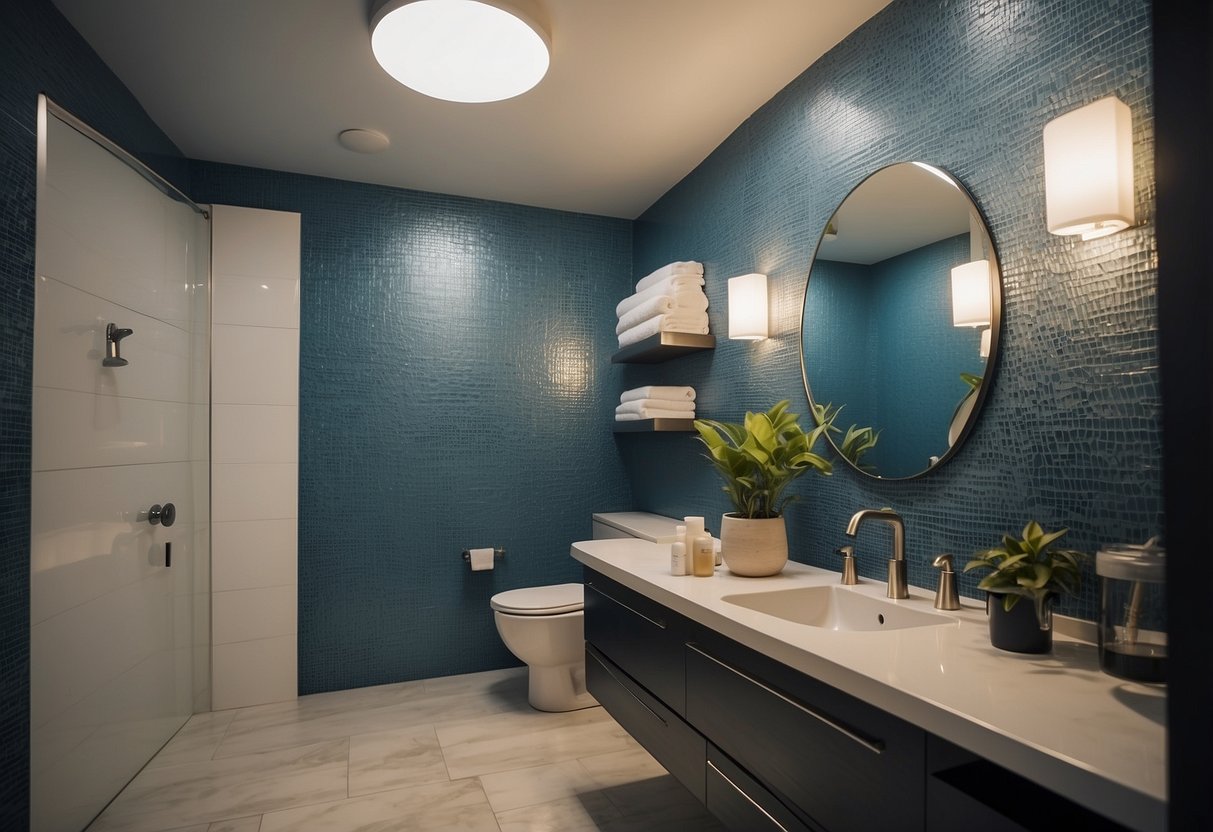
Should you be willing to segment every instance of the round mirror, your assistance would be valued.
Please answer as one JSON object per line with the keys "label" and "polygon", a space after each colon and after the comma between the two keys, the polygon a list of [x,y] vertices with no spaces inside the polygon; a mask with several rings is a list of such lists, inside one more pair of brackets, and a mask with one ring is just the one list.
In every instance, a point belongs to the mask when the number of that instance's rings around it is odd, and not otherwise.
{"label": "round mirror", "polygon": [[986,224],[968,192],[944,170],[916,161],[883,167],[859,184],[834,212],[819,241],[806,288],[801,329],[801,360],[806,392],[817,419],[832,421],[827,434],[836,452],[861,473],[885,480],[920,476],[951,458],[970,432],[988,389],[999,340],[1001,285],[999,263]]}

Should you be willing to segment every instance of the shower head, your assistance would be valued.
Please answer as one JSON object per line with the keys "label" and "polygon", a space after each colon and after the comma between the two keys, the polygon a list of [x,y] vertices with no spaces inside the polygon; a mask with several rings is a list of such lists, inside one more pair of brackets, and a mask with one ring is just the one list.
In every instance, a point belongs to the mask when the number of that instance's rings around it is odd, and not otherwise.
{"label": "shower head", "polygon": [[104,367],[119,367],[128,365],[128,361],[121,357],[119,343],[123,339],[133,334],[133,330],[129,328],[119,328],[111,321],[106,328],[106,355],[103,359],[102,363]]}

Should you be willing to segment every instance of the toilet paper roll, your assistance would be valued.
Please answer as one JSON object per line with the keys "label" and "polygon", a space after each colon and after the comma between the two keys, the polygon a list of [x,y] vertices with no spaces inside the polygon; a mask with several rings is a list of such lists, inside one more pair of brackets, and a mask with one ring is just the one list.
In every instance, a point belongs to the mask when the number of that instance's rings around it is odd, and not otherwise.
{"label": "toilet paper roll", "polygon": [[469,558],[472,571],[479,571],[492,570],[494,567],[494,550],[491,546],[486,548],[475,548],[469,550]]}

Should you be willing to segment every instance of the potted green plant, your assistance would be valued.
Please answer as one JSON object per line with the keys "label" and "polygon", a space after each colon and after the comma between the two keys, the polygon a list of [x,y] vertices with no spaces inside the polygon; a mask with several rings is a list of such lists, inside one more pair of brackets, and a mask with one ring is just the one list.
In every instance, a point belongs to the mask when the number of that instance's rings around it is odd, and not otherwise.
{"label": "potted green plant", "polygon": [[[1050,548],[1052,544],[1066,534],[1068,529],[1047,533],[1035,520],[1027,522],[1019,539],[1004,534],[1001,545],[981,552],[964,566],[964,572],[983,568],[991,570],[977,586],[989,593],[988,603],[991,643],[996,647],[1014,652],[1041,653],[1050,652],[1052,645],[1051,601],[1060,593],[1076,594],[1081,582],[1080,562],[1087,556],[1079,551]],[[1031,599],[1032,605],[1019,604],[1022,598]]]}
{"label": "potted green plant", "polygon": [[788,486],[796,479],[811,470],[823,475],[832,474],[832,464],[812,449],[830,424],[824,421],[807,433],[800,427],[797,414],[787,413],[789,401],[780,402],[764,413],[747,412],[742,424],[700,419],[694,422],[699,439],[709,451],[706,455],[724,481],[723,489],[736,511],[723,515],[721,527],[722,557],[731,571],[739,575],[756,577],[777,574],[787,562],[787,539],[783,510],[799,496],[787,493]]}

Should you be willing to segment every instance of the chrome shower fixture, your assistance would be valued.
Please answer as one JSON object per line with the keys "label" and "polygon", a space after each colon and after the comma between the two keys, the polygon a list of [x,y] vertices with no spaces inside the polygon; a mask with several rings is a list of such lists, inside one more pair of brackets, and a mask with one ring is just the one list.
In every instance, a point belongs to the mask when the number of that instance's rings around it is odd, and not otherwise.
{"label": "chrome shower fixture", "polygon": [[102,362],[104,367],[118,367],[127,365],[128,361],[120,356],[120,341],[133,333],[133,329],[125,328],[117,328],[115,324],[111,322],[106,326],[106,355]]}

